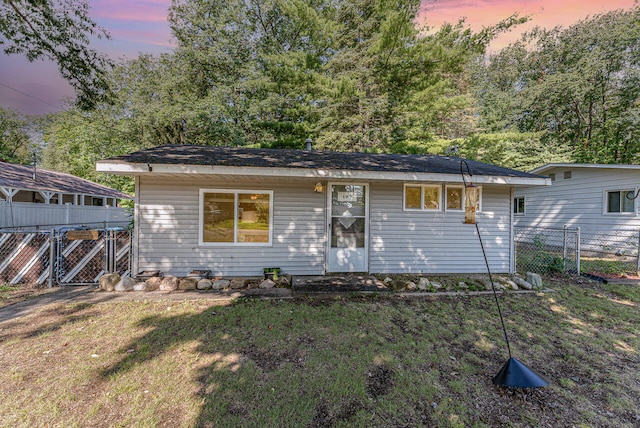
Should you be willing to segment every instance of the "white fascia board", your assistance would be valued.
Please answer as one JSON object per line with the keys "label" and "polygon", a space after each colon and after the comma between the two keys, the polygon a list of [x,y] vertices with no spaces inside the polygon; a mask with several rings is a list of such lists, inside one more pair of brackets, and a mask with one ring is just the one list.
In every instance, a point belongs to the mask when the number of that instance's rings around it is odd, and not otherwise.
{"label": "white fascia board", "polygon": [[537,168],[530,171],[530,173],[537,174],[544,174],[545,172],[555,168],[578,168],[601,169],[625,169],[640,170],[640,165],[630,164],[589,164],[567,163],[550,163]]}
{"label": "white fascia board", "polygon": [[[382,180],[412,182],[444,182],[459,183],[463,182],[461,175],[457,174],[395,172],[315,169],[299,168],[242,167],[207,165],[142,164],[137,164],[118,162],[98,161],[95,166],[98,172],[123,175],[182,174],[215,175],[228,175],[274,177],[291,177],[334,180]],[[474,184],[516,185],[521,186],[551,185],[551,180],[541,177],[530,177],[483,176],[475,175],[472,180]]]}

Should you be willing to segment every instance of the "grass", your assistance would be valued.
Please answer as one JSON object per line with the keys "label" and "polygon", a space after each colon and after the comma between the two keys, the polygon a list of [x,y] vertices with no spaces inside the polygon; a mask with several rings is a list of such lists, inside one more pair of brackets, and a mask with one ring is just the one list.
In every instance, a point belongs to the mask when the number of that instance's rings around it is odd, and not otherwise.
{"label": "grass", "polygon": [[508,358],[492,296],[406,299],[376,297],[323,300],[241,300],[220,307],[208,300],[115,302],[95,304],[47,305],[38,313],[0,324],[0,360],[5,370],[0,371],[0,426],[77,426],[330,427],[436,426],[440,427],[545,426],[634,427],[640,422],[640,290],[637,286],[555,283],[553,293],[530,295],[507,294],[500,298],[514,356],[552,380],[550,387],[533,390],[511,390],[492,385],[491,378]]}

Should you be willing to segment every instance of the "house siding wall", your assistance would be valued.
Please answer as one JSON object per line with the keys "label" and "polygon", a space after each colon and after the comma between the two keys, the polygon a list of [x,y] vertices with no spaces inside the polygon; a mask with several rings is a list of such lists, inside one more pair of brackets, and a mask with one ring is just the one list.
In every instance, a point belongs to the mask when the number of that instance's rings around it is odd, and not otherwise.
{"label": "house siding wall", "polygon": [[[324,270],[325,244],[325,194],[313,192],[314,182],[309,180],[285,182],[267,178],[256,179],[238,178],[227,179],[209,178],[196,178],[192,176],[167,178],[153,177],[140,177],[137,192],[139,197],[137,217],[138,237],[137,253],[138,271],[160,270],[166,274],[183,276],[194,270],[209,270],[216,275],[235,275],[250,276],[261,275],[264,267],[278,266],[287,274],[322,274]],[[199,192],[201,188],[208,189],[273,190],[273,233],[271,246],[198,246],[199,214]]]}
{"label": "house siding wall", "polygon": [[[159,270],[166,274],[183,276],[194,270],[210,270],[214,275],[228,276],[235,275],[250,276],[261,275],[263,267],[278,266],[286,273],[296,275],[319,275],[325,273],[326,239],[326,193],[313,193],[315,181],[243,178],[203,178],[174,176],[169,178],[157,177],[139,177],[138,184],[136,258],[138,272]],[[403,182],[376,182],[370,183],[369,228],[369,273],[479,273],[487,271],[474,226],[463,224],[464,212],[420,212],[403,210]],[[273,190],[273,237],[271,246],[223,246],[207,247],[198,245],[199,191],[203,189],[232,189]],[[511,226],[510,219],[510,188],[505,186],[483,186],[483,209],[477,216],[492,272],[509,272],[511,264],[510,253]]]}
{"label": "house siding wall", "polygon": [[[525,196],[525,215],[514,215],[514,225],[518,227],[539,227],[546,228],[579,227],[593,229],[635,228],[640,227],[640,219],[638,212],[640,199],[635,201],[635,214],[603,214],[605,205],[604,192],[614,190],[637,189],[640,184],[640,171],[629,169],[562,168],[558,167],[545,172],[546,176],[555,173],[556,177],[551,186],[523,188],[515,189],[514,197]],[[571,179],[564,179],[564,171],[571,171]]]}
{"label": "house siding wall", "polygon": [[[474,225],[464,224],[464,212],[435,212],[403,211],[403,183],[383,183],[372,185],[370,197],[370,273],[479,273],[486,272],[486,267]],[[482,212],[477,212],[477,220],[492,272],[510,273],[510,241],[511,237],[510,202],[510,187],[483,186],[482,195]]]}

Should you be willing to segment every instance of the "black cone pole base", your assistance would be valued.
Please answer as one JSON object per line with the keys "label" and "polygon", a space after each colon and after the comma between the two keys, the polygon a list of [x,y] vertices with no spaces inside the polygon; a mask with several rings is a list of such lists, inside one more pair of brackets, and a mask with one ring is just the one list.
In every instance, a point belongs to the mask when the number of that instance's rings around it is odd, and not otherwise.
{"label": "black cone pole base", "polygon": [[519,361],[515,358],[510,358],[492,380],[493,383],[500,386],[519,388],[535,388],[548,386],[549,382],[545,377],[539,374]]}

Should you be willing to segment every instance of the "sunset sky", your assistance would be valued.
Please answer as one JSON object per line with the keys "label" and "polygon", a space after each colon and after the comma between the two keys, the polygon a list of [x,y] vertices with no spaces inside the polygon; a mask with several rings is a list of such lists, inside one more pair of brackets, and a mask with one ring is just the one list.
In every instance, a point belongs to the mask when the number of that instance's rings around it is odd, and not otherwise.
{"label": "sunset sky", "polygon": [[[492,44],[491,49],[496,51],[535,25],[550,28],[558,25],[567,26],[585,17],[616,9],[627,9],[635,5],[633,0],[423,0],[417,19],[420,24],[438,27],[444,22],[457,22],[460,17],[466,17],[467,24],[474,30],[493,24],[517,12],[532,17],[532,21],[501,37]],[[115,59],[134,58],[139,53],[153,53],[170,52],[172,44],[170,31],[166,19],[170,0],[90,0],[90,16],[111,34],[112,40],[95,42],[94,48],[106,53]],[[58,71],[54,64],[42,62],[32,63],[17,55],[8,56],[1,54],[0,59],[0,106],[28,114],[43,114],[61,110],[66,100],[73,96],[73,92],[68,84],[58,77]]]}

